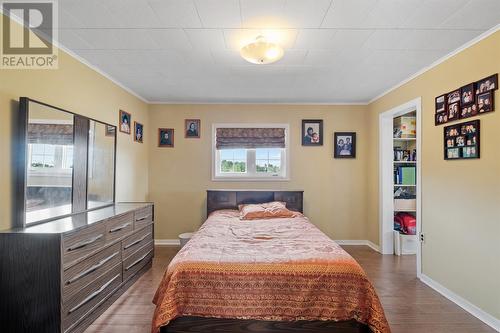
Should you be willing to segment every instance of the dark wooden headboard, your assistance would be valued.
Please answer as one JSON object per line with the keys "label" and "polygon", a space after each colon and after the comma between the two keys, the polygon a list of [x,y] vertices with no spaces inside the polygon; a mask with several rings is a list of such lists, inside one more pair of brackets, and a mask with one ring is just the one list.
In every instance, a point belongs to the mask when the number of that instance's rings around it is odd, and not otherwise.
{"label": "dark wooden headboard", "polygon": [[303,191],[284,191],[262,190],[207,190],[207,216],[214,211],[222,209],[238,209],[238,204],[252,204],[269,202],[274,201],[280,201],[285,202],[288,209],[303,213]]}

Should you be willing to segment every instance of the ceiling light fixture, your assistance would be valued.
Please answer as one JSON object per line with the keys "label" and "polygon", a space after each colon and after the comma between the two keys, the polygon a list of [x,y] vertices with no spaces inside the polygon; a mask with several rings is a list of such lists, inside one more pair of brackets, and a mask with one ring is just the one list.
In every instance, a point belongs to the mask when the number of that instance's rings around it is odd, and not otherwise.
{"label": "ceiling light fixture", "polygon": [[275,43],[270,42],[266,40],[264,36],[258,36],[255,40],[248,44],[243,47],[240,52],[241,56],[246,60],[251,63],[256,64],[270,64],[275,62],[281,59],[284,55],[284,51],[282,47]]}

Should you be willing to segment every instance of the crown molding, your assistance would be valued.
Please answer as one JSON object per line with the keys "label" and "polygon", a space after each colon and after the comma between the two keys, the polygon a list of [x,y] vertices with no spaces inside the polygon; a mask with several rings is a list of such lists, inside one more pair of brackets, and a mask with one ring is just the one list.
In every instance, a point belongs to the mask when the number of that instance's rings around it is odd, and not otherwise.
{"label": "crown molding", "polygon": [[110,75],[103,70],[96,66],[91,64],[86,60],[69,49],[57,41],[54,41],[54,45],[60,50],[64,52],[72,57],[79,62],[93,70],[99,74],[112,82],[132,95],[136,97],[142,101],[147,104],[151,104],[151,102],[146,99]]}
{"label": "crown molding", "polygon": [[394,86],[388,89],[382,93],[373,98],[367,103],[368,105],[383,97],[393,91],[421,75],[439,65],[454,56],[472,46],[476,44],[500,30],[500,24],[497,25],[464,44],[451,52],[418,71]]}
{"label": "crown molding", "polygon": [[[147,100],[111,76],[96,66],[93,65],[66,47],[57,40],[52,40],[51,42],[53,46],[57,47],[59,50],[64,52],[78,61],[96,72],[112,82],[118,86],[139,99],[145,103],[150,104]],[[9,16],[8,18],[16,22],[22,26],[24,26],[23,20],[16,16]],[[5,16],[2,10],[0,6],[0,14]]]}
{"label": "crown molding", "polygon": [[178,101],[148,101],[152,105],[307,105],[330,106],[365,106],[369,104],[366,102],[335,102],[330,103],[326,102],[322,103],[316,102],[263,102],[200,102]]}

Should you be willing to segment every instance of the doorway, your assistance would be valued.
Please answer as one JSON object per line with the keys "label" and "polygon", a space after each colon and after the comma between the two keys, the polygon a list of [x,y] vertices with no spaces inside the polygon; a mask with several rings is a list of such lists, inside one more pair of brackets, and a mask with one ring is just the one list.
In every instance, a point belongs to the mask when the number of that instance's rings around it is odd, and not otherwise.
{"label": "doorway", "polygon": [[[379,119],[379,196],[380,252],[384,254],[395,254],[395,238],[398,237],[398,232],[394,232],[395,226],[395,214],[407,213],[415,216],[416,228],[414,240],[416,244],[417,277],[421,276],[421,246],[420,237],[422,224],[421,223],[421,120],[421,98],[419,97],[380,114]],[[408,118],[415,116],[415,135],[402,134],[394,131],[395,127],[395,119]],[[415,197],[414,207],[401,208],[399,200],[395,206],[395,195],[400,195],[402,191],[410,193]],[[404,153],[404,157],[399,158],[400,153]],[[408,181],[413,176],[414,181]]]}

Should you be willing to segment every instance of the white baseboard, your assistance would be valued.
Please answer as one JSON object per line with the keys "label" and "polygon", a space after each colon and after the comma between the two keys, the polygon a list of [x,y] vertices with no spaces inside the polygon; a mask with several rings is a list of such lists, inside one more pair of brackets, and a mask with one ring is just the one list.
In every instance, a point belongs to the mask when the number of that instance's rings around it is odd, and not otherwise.
{"label": "white baseboard", "polygon": [[180,240],[178,239],[155,239],[154,244],[158,246],[180,246]]}
{"label": "white baseboard", "polygon": [[370,247],[373,250],[377,252],[380,252],[380,250],[379,246],[368,240],[335,240],[336,243],[340,245],[349,245],[366,246]]}
{"label": "white baseboard", "polygon": [[424,274],[421,274],[420,279],[421,281],[433,289],[471,314],[498,332],[500,332],[500,320],[487,313],[478,307],[445,287]]}

